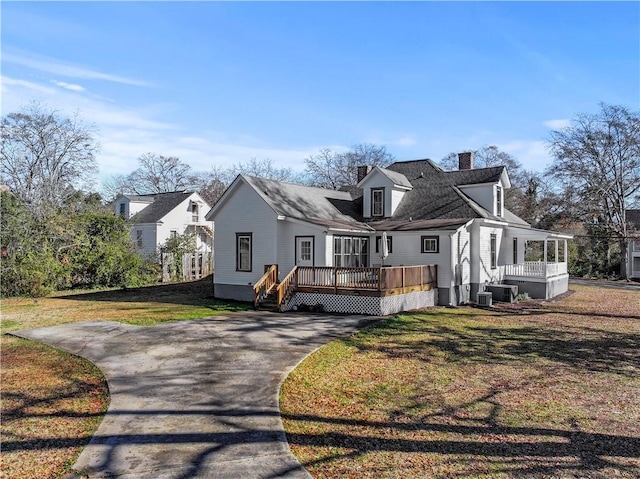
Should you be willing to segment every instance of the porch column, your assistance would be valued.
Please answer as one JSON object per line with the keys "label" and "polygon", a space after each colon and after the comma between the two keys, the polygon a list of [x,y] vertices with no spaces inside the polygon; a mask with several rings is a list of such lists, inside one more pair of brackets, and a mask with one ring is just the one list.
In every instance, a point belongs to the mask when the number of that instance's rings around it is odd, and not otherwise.
{"label": "porch column", "polygon": [[546,265],[547,261],[547,255],[548,241],[546,238],[544,241],[544,255],[543,257],[545,265]]}
{"label": "porch column", "polygon": [[555,263],[558,263],[559,261],[559,255],[558,257],[559,251],[559,241],[557,240],[554,241],[555,245]]}

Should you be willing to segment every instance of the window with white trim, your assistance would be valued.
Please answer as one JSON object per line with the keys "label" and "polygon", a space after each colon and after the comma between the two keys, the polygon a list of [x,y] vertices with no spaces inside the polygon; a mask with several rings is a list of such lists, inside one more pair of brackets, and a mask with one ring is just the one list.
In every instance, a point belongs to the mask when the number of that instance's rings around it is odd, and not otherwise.
{"label": "window with white trim", "polygon": [[501,186],[497,186],[496,189],[496,215],[502,217],[503,201],[503,191]]}
{"label": "window with white trim", "polygon": [[371,194],[371,216],[384,216],[384,189],[372,189]]}
{"label": "window with white trim", "polygon": [[368,243],[369,238],[365,237],[334,236],[334,267],[368,267],[369,263]]}

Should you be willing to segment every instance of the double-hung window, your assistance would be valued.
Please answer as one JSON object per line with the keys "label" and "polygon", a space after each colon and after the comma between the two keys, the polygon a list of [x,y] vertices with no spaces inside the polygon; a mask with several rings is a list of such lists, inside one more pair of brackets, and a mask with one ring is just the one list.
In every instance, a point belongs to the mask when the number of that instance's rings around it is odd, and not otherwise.
{"label": "double-hung window", "polygon": [[495,234],[491,234],[490,239],[490,257],[491,269],[496,269],[497,267],[497,235]]}
{"label": "double-hung window", "polygon": [[384,191],[383,187],[378,189],[372,189],[371,194],[371,206],[372,216],[384,216]]}
{"label": "double-hung window", "polygon": [[191,213],[191,221],[195,223],[199,222],[199,215],[198,204],[194,202],[192,202],[190,207]]}
{"label": "double-hung window", "polygon": [[421,253],[439,253],[439,236],[421,236]]}
{"label": "double-hung window", "polygon": [[503,191],[501,186],[497,186],[496,189],[496,216],[502,217],[503,199]]}
{"label": "double-hung window", "polygon": [[252,233],[236,233],[236,270],[241,271],[248,272],[252,271]]}

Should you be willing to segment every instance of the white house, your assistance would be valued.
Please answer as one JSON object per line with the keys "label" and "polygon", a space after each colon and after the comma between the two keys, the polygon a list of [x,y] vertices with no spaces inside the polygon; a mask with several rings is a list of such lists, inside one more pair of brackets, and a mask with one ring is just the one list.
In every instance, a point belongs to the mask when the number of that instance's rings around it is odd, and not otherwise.
{"label": "white house", "polygon": [[[628,241],[628,261],[627,269],[629,278],[634,279],[640,279],[640,237],[637,237]],[[631,227],[631,231],[635,231],[636,235],[640,235],[640,210],[626,210],[626,218]]]}
{"label": "white house", "polygon": [[[427,283],[423,276],[406,282],[407,275],[422,274],[406,270],[410,266],[437,265],[437,303],[455,305],[474,301],[487,283],[513,284],[533,297],[549,298],[567,290],[568,284],[566,242],[570,235],[535,229],[504,208],[504,191],[511,186],[506,167],[474,169],[472,154],[460,154],[460,171],[445,171],[430,160],[397,162],[386,168],[359,167],[357,191],[336,191],[284,183],[239,175],[206,217],[216,223],[214,293],[216,297],[252,301],[269,265],[277,265],[277,276],[272,282],[285,282],[292,291],[303,282],[292,286],[288,273],[296,267],[306,268],[308,292],[320,292],[319,274],[328,275],[327,267],[341,269],[325,284],[335,289],[334,294],[366,295],[367,288],[357,291],[357,286],[365,283],[351,279],[347,290],[338,291],[339,275],[357,268],[371,268],[368,278],[377,278],[380,295],[401,294]],[[389,280],[394,274],[397,287],[384,289],[381,279]],[[386,236],[387,248],[381,243]],[[310,273],[316,283],[307,278]]]}
{"label": "white house", "polygon": [[205,214],[211,208],[196,192],[184,191],[171,192],[146,195],[123,195],[114,201],[114,213],[130,221],[131,225],[131,238],[142,254],[157,258],[161,246],[173,235],[184,234],[188,232],[193,233],[196,239],[196,253],[209,256],[213,251],[213,222],[206,219]]}

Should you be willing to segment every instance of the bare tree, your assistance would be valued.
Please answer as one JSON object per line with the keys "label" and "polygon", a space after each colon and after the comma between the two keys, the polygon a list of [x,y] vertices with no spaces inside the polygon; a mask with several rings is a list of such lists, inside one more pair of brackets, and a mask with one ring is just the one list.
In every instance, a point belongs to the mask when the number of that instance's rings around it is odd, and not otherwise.
{"label": "bare tree", "polygon": [[129,175],[128,179],[134,192],[140,194],[145,194],[169,192],[190,188],[193,184],[193,177],[191,173],[191,167],[187,164],[182,162],[178,157],[170,156],[166,156],[154,153],[148,153],[141,155],[138,160],[139,167]]}
{"label": "bare tree", "polygon": [[576,200],[573,206],[574,211],[584,222],[596,225],[600,234],[619,244],[621,256],[620,277],[628,278],[626,267],[628,260],[627,242],[629,234],[626,211],[640,202],[640,113],[621,106],[601,104],[601,112],[594,114],[579,114],[572,121],[571,126],[552,132],[549,142],[549,148],[555,160],[547,172],[556,179],[561,187]]}
{"label": "bare tree", "polygon": [[295,173],[291,168],[279,168],[273,165],[272,161],[269,159],[258,160],[254,158],[247,162],[242,162],[235,164],[227,170],[227,178],[229,183],[239,174],[264,178],[276,181],[289,182],[300,182],[301,178],[299,174]]}
{"label": "bare tree", "polygon": [[56,111],[47,109],[39,103],[32,103],[20,112],[11,113],[1,119],[0,129],[2,141],[0,151],[0,176],[4,184],[36,213],[45,214],[50,207],[60,207],[67,196],[90,185],[97,170],[95,155],[100,147],[93,136],[97,133],[95,127],[86,125],[80,120],[77,114],[70,118],[61,117]]}
{"label": "bare tree", "polygon": [[199,174],[193,173],[190,166],[182,161],[177,157],[163,155],[155,153],[147,153],[138,157],[138,168],[127,175],[114,175],[109,179],[103,182],[103,190],[106,197],[114,199],[118,196],[124,194],[134,194],[139,195],[161,193],[190,189],[196,189],[200,183]]}
{"label": "bare tree", "polygon": [[322,149],[317,155],[313,155],[305,160],[306,166],[305,171],[309,185],[332,189],[338,189],[345,186],[352,186],[357,184],[357,167],[366,165],[373,166],[386,167],[395,160],[394,156],[388,153],[385,145],[359,144],[352,147],[349,151],[342,153],[335,152],[329,149]]}

